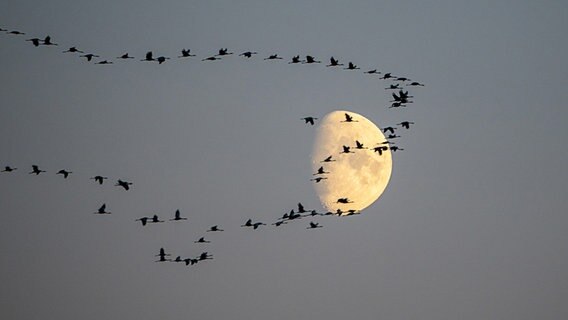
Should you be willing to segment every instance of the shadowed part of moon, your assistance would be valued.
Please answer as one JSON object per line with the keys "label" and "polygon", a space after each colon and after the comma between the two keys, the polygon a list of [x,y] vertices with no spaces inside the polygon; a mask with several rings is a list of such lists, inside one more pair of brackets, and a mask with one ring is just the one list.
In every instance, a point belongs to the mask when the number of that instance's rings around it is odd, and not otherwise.
{"label": "shadowed part of moon", "polygon": [[[385,137],[380,129],[373,123],[361,115],[348,111],[335,111],[328,114],[320,121],[312,153],[312,166],[315,173],[321,165],[328,174],[318,175],[327,178],[318,183],[313,183],[322,204],[327,210],[334,212],[338,209],[345,210],[361,210],[369,206],[377,200],[387,187],[392,171],[392,156],[390,150],[383,151],[382,156],[372,150],[378,143],[386,141]],[[350,146],[353,153],[341,154],[343,145]],[[347,198],[354,203],[345,204],[337,203],[338,198]],[[340,122],[345,120],[345,113],[350,114],[355,122]],[[356,140],[364,144],[367,149],[356,149]],[[331,155],[335,162],[320,162]]]}

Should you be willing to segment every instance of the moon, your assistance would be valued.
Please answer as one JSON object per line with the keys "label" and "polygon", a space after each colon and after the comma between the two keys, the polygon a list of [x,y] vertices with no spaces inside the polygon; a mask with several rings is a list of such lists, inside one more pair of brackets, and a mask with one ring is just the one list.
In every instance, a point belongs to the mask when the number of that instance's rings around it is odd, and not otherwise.
{"label": "moon", "polygon": [[[329,113],[320,121],[315,138],[312,155],[313,178],[324,178],[318,182],[314,182],[314,186],[321,202],[324,207],[331,212],[353,210],[359,212],[372,204],[379,198],[386,188],[390,179],[392,171],[392,157],[390,149],[382,151],[382,155],[373,151],[373,147],[389,145],[378,144],[387,141],[381,130],[372,122],[360,114],[349,111],[340,110]],[[349,146],[352,153],[343,153],[343,146]],[[338,203],[338,198],[347,198],[350,203]],[[356,149],[356,140],[363,144],[364,149]],[[352,116],[354,122],[345,122],[346,118],[345,114]],[[315,174],[321,166],[327,173]],[[330,155],[334,161],[323,162]]]}

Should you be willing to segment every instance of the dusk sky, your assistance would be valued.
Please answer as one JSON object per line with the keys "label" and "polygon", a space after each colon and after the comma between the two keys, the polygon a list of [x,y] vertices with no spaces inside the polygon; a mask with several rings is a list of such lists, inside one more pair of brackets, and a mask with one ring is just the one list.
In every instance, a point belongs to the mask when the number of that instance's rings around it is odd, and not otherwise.
{"label": "dusk sky", "polygon": [[[26,35],[0,34],[0,168],[11,165],[19,170],[0,173],[0,319],[399,319],[403,320],[568,319],[568,221],[567,172],[568,70],[568,2],[562,1],[167,1],[6,1],[0,7],[0,28],[21,31]],[[270,224],[301,202],[307,208],[324,212],[312,183],[312,152],[318,127],[304,124],[303,116],[323,117],[334,110],[348,110],[362,115],[383,128],[406,120],[416,123],[408,130],[398,129],[397,145],[405,150],[393,153],[392,177],[385,191],[376,202],[354,217],[316,217],[322,228],[307,230],[308,218],[278,227],[262,226],[257,230],[240,227],[248,218]],[[390,108],[389,81],[362,72],[373,69],[418,81],[426,86],[409,88],[414,101],[405,108]],[[207,250],[215,259],[187,267],[182,263],[154,263],[161,247],[173,256],[193,257]],[[156,214],[167,221],[178,208],[188,220],[143,226],[135,219]],[[361,67],[354,71],[325,67],[331,56]],[[58,46],[33,46],[27,39],[49,35]],[[296,55],[317,57],[322,64],[287,64]],[[162,64],[140,61],[148,51],[171,58]],[[225,47],[235,54],[218,61],[200,61]],[[88,62],[77,53],[61,53],[72,46],[101,57]],[[113,186],[118,178],[134,182],[129,192]],[[182,48],[189,48],[196,58],[178,59]],[[101,187],[89,178],[98,174],[109,177]],[[111,215],[92,214],[105,202]],[[28,174],[34,164],[47,171],[37,176]],[[237,55],[246,50],[259,52],[249,60]],[[62,168],[73,172],[66,180],[55,173]],[[126,52],[137,59],[123,61],[115,58]],[[205,232],[211,225],[219,225],[225,232]],[[271,54],[282,56],[284,60],[264,61]],[[204,235],[210,244],[193,243]],[[94,65],[105,58],[113,65]]]}

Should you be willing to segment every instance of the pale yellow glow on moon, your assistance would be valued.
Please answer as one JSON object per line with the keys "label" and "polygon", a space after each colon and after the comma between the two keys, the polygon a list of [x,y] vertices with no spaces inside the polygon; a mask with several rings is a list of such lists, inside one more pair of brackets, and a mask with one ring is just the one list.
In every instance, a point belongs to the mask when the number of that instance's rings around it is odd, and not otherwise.
{"label": "pale yellow glow on moon", "polygon": [[[327,210],[334,212],[338,209],[344,211],[352,209],[361,210],[369,206],[377,200],[387,187],[392,171],[392,156],[390,150],[383,151],[382,156],[372,150],[378,143],[386,141],[385,137],[380,129],[372,122],[361,115],[348,111],[335,111],[328,114],[320,121],[312,153],[312,165],[314,174],[322,165],[327,174],[313,176],[328,178],[318,183],[313,183],[322,204]],[[341,154],[343,145],[350,146],[353,153]],[[339,198],[347,198],[354,203],[345,204],[336,203]],[[364,144],[369,149],[356,149],[356,140]],[[350,114],[355,122],[340,122],[345,120],[345,113]],[[331,155],[335,162],[320,162]]]}

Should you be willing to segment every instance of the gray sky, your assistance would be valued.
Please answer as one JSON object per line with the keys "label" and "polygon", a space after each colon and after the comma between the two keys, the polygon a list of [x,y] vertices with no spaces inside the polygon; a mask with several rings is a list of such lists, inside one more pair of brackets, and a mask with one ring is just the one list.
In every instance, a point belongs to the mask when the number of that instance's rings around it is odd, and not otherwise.
{"label": "gray sky", "polygon": [[[4,1],[0,15],[0,27],[27,32],[25,36],[0,35],[0,165],[18,166],[16,173],[0,175],[0,281],[0,318],[7,319],[185,319],[189,317],[252,319],[563,319],[567,317],[568,276],[566,170],[562,169],[568,163],[566,110],[568,3],[561,1],[208,1],[200,3],[187,1],[18,1]],[[299,203],[320,209],[311,182],[310,156],[315,130],[298,119],[311,114],[320,117],[336,109],[350,109],[385,127],[407,119],[417,124],[399,140],[405,151],[394,154],[393,177],[384,195],[360,216],[338,219],[321,217],[322,229],[306,230],[307,221],[254,232],[237,227],[249,218],[270,222]],[[310,54],[326,61],[331,55],[366,69],[378,69],[424,82],[427,87],[414,89],[415,103],[404,110],[386,109],[389,98],[384,82],[358,72],[331,70],[320,65],[291,65],[260,60],[273,52],[285,57]],[[214,242],[205,247],[215,258],[191,268],[175,264],[152,263],[160,247],[181,256],[198,255],[204,248],[193,243],[213,223],[224,227],[226,232],[207,236]],[[258,51],[260,55],[248,61],[234,56],[214,63],[173,59],[162,65],[137,61],[147,51],[175,58],[185,46],[202,58],[225,46],[235,52]],[[126,51],[138,59],[101,67],[60,51],[72,46],[112,59]],[[178,207],[189,221],[141,227],[134,219],[155,213],[169,219]],[[134,181],[134,189],[128,192],[87,180],[96,173]],[[24,40],[49,34],[60,46],[36,48]],[[66,182],[53,173],[64,167],[75,172]],[[26,174],[34,163],[49,171],[37,177]],[[105,201],[112,216],[91,215]]]}

